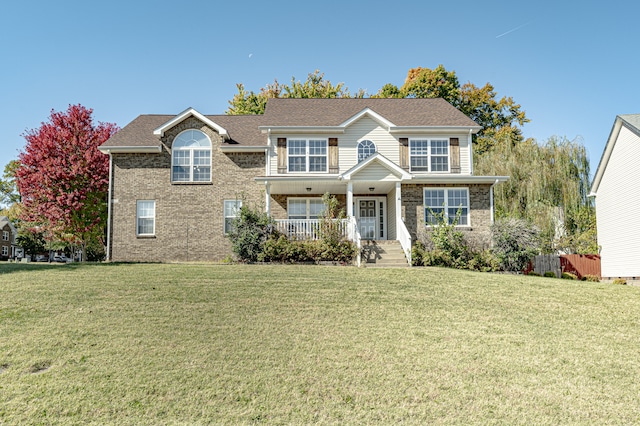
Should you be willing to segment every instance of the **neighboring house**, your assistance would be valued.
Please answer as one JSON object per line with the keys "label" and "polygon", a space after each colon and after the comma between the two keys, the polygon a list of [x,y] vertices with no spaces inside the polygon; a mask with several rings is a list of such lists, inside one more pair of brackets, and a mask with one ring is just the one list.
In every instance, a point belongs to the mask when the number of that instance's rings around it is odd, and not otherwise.
{"label": "neighboring house", "polygon": [[616,117],[593,181],[590,196],[595,196],[598,244],[600,248],[602,277],[606,279],[617,278],[640,279],[640,227],[636,226],[633,221],[629,222],[634,213],[640,210],[640,170],[637,165],[640,160],[640,114],[634,115],[620,115]]}
{"label": "neighboring house", "polygon": [[460,209],[461,215],[458,226],[479,246],[489,246],[489,228],[493,220],[493,185],[508,178],[473,175],[472,135],[481,129],[476,123],[442,99],[269,99],[264,116],[204,115],[190,108],[177,115],[141,115],[102,145],[99,150],[111,156],[108,258],[114,261],[207,261],[223,259],[231,254],[230,242],[224,237],[241,201],[265,208],[285,232],[306,237],[324,208],[321,198],[327,192],[335,196],[349,218],[345,224],[345,233],[353,239],[399,240],[407,255],[426,221],[433,220],[430,211],[445,212],[452,220]]}
{"label": "neighboring house", "polygon": [[15,228],[9,219],[5,216],[0,216],[0,260],[7,260],[16,256],[16,250],[18,247],[16,243],[17,233]]}

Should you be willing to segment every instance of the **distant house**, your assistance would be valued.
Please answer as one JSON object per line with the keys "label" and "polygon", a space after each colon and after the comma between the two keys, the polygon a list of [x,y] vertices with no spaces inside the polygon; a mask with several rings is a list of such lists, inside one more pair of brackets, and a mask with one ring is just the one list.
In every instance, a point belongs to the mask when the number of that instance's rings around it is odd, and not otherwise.
{"label": "distant house", "polygon": [[10,258],[14,258],[16,255],[17,243],[16,245],[17,232],[15,228],[9,219],[5,216],[0,216],[0,260],[7,260]]}
{"label": "distant house", "polygon": [[176,115],[141,115],[103,144],[99,149],[110,156],[108,259],[115,261],[202,261],[221,260],[231,254],[231,244],[225,236],[240,204],[244,202],[262,206],[277,222],[283,232],[301,238],[313,238],[313,229],[324,208],[322,194],[329,193],[335,196],[349,218],[343,222],[345,235],[354,240],[398,241],[407,257],[420,229],[434,220],[432,212],[443,212],[451,221],[460,210],[458,227],[479,244],[489,245],[489,229],[493,219],[493,185],[508,177],[473,175],[472,137],[481,127],[443,99],[269,99],[264,115],[204,115],[191,108]]}
{"label": "distant house", "polygon": [[612,129],[594,178],[590,195],[595,196],[596,206],[598,243],[600,248],[601,262],[601,270],[603,278],[613,278],[640,279],[640,227],[635,221],[635,216],[640,210],[640,152],[640,114],[616,116]]}

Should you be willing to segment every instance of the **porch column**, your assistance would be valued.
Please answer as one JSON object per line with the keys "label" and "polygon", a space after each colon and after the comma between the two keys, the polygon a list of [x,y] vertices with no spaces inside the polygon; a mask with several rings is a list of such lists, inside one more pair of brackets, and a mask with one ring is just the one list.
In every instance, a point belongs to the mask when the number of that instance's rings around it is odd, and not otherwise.
{"label": "porch column", "polygon": [[352,217],[354,216],[353,205],[353,185],[351,181],[350,180],[347,184],[347,195],[346,199],[347,209],[347,215],[348,217]]}
{"label": "porch column", "polygon": [[401,216],[401,183],[399,180],[395,185],[395,190],[396,188],[395,195],[395,212],[396,220],[404,220]]}
{"label": "porch column", "polygon": [[270,192],[270,183],[267,182],[265,185],[266,190],[265,193],[265,198],[266,196],[265,203],[265,210],[268,215],[270,215],[270,197],[271,199]]}

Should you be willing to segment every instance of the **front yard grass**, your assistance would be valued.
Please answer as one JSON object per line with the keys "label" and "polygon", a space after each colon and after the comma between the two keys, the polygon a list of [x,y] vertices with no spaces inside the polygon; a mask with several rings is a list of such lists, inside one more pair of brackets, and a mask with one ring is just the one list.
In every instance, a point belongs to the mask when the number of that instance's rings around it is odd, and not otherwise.
{"label": "front yard grass", "polygon": [[352,267],[151,264],[57,265],[0,264],[0,424],[310,424],[636,424],[640,422],[640,288],[535,277],[488,274],[433,268],[391,269],[360,269]]}

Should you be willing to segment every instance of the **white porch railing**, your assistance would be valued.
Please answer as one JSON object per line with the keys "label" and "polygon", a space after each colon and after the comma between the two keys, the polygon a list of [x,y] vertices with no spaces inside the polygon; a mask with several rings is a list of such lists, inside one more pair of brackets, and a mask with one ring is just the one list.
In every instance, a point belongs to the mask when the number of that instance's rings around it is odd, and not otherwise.
{"label": "white porch railing", "polygon": [[[276,220],[276,229],[281,233],[291,239],[306,240],[316,240],[320,238],[319,235],[320,224],[321,220],[317,219],[288,219],[284,220]],[[336,226],[341,233],[346,238],[350,238],[350,234],[348,229],[349,219],[342,219],[340,220],[334,220],[331,226]]]}
{"label": "white porch railing", "polygon": [[412,265],[411,252],[412,245],[411,242],[411,236],[404,222],[401,217],[397,217],[396,222],[396,228],[397,238],[401,245],[403,249],[409,265],[410,266]]}
{"label": "white porch railing", "polygon": [[357,222],[356,218],[354,216],[350,216],[348,220],[348,232],[349,230],[348,238],[356,244],[357,248],[357,256],[356,258],[357,262],[357,266],[360,267],[361,265],[361,236]]}

